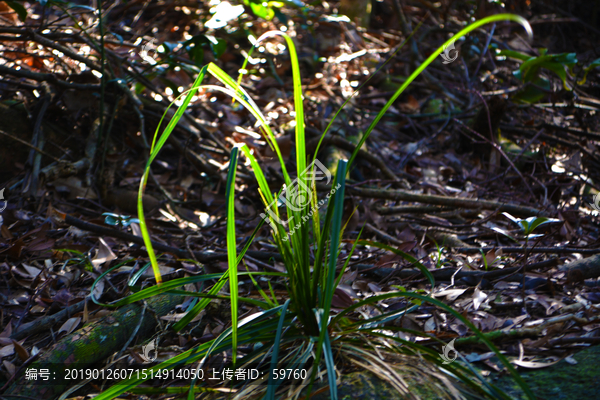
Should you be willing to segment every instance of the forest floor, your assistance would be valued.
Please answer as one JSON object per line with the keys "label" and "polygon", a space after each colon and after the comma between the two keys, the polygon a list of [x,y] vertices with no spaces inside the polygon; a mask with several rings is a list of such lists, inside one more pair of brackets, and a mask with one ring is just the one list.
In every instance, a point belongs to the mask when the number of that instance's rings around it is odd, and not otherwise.
{"label": "forest floor", "polygon": [[[494,4],[445,1],[374,1],[368,22],[341,16],[338,2],[255,10],[273,14],[271,21],[257,16],[248,9],[228,21],[206,3],[170,0],[157,2],[106,2],[101,26],[91,4],[26,2],[20,16],[5,2],[0,2],[0,225],[0,394],[21,378],[30,363],[66,336],[110,313],[104,306],[155,282],[136,219],[138,187],[159,121],[177,95],[191,86],[200,68],[212,60],[235,79],[247,56],[249,61],[242,84],[265,114],[289,167],[295,166],[291,62],[283,40],[272,37],[249,56],[252,40],[271,30],[284,30],[295,40],[300,61],[309,151],[314,151],[321,133],[347,99],[316,157],[332,172],[339,159],[348,158],[379,110],[423,60],[468,22],[500,11],[521,14],[533,27],[532,41],[518,24],[499,23],[482,27],[450,47],[390,107],[360,152],[347,184],[344,219],[346,227],[339,260],[346,261],[361,228],[363,239],[384,243],[411,255],[435,277],[435,289],[416,266],[396,253],[357,245],[334,297],[333,310],[343,309],[366,297],[395,290],[426,291],[458,311],[488,336],[523,374],[564,361],[576,365],[575,353],[600,342],[600,117],[600,12],[583,1],[507,1],[505,10]],[[277,160],[261,136],[252,115],[220,92],[201,90],[154,163],[144,199],[147,221],[165,280],[227,271],[225,186],[231,147],[244,141],[261,162],[274,193],[284,184]],[[156,318],[162,328],[130,321],[132,331],[105,358],[125,355],[141,363],[142,345],[152,337],[160,337],[157,353],[160,361],[214,338],[230,326],[229,306],[221,299],[184,333],[167,335],[167,324],[180,319],[192,300],[187,297]],[[462,321],[437,307],[424,304],[416,312],[389,323],[405,329],[402,339],[415,340],[407,331],[425,332],[453,345],[464,362],[471,362],[486,375],[503,370],[487,347],[474,339]],[[236,228],[241,245],[252,235],[265,209],[249,167],[241,162],[236,183]],[[285,272],[266,225],[254,240],[240,270]],[[240,296],[259,297],[253,282],[240,280]],[[388,299],[382,306],[389,309],[406,307],[405,299]],[[240,304],[240,316],[250,312],[254,306]],[[284,284],[272,288],[278,297],[285,289]],[[98,281],[101,274],[120,263],[119,267]],[[442,351],[433,340],[420,342]],[[413,36],[400,48],[410,32],[418,27]],[[103,41],[104,59],[97,45]],[[369,79],[356,95],[353,91]]]}

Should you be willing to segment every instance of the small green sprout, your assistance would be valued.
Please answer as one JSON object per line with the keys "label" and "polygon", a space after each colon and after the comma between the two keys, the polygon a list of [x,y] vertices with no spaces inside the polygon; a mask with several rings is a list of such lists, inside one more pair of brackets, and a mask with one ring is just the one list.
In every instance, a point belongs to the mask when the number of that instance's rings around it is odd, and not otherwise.
{"label": "small green sprout", "polygon": [[519,226],[528,239],[543,236],[539,234],[535,235],[531,234],[536,228],[542,225],[553,223],[557,223],[561,222],[560,220],[551,218],[533,216],[526,219],[521,219],[513,216],[506,212],[502,213],[504,215]]}
{"label": "small green sprout", "polygon": [[138,223],[140,222],[138,218],[132,218],[128,215],[122,215],[111,213],[104,213],[101,215],[105,216],[105,222],[106,224],[115,226],[120,225],[124,227],[128,227],[132,223]]}

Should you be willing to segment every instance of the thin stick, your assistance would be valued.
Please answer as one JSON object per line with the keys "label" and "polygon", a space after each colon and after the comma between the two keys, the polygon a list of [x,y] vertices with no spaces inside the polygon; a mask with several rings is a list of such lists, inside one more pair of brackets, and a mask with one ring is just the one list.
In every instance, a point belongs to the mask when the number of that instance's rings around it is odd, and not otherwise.
{"label": "thin stick", "polygon": [[60,159],[53,156],[47,153],[41,149],[21,139],[1,130],[0,129],[0,134],[2,134],[9,137],[22,144],[29,147],[39,153],[43,155],[48,157],[57,162],[62,162]]}

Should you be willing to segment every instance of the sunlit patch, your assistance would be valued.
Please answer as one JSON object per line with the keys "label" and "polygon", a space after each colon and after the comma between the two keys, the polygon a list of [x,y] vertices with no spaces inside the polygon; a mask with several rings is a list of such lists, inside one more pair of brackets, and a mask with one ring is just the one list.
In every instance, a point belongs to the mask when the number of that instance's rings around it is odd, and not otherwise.
{"label": "sunlit patch", "polygon": [[233,20],[241,16],[244,12],[244,6],[240,5],[232,6],[228,1],[224,1],[210,9],[210,12],[214,14],[210,20],[206,22],[205,26],[210,29],[218,29],[227,26],[228,22]]}
{"label": "sunlit patch", "polygon": [[166,218],[173,222],[175,222],[177,221],[176,217],[166,211],[162,209],[159,209],[159,212]]}

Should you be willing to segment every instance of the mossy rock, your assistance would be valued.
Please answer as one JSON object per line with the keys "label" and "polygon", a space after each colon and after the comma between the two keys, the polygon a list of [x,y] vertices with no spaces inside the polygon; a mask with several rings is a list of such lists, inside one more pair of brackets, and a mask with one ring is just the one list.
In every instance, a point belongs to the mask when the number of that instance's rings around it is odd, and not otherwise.
{"label": "mossy rock", "polygon": [[[600,350],[600,346],[595,346],[577,353],[573,357],[578,363],[574,365],[568,363],[564,360],[550,367],[536,370],[521,370],[520,374],[535,395],[540,399],[573,400],[585,398],[600,399]],[[512,397],[516,399],[525,399],[524,395],[511,378],[505,376],[498,379],[494,379],[492,383],[496,384]]]}
{"label": "mossy rock", "polygon": [[[369,372],[354,372],[344,376],[338,388],[338,399],[345,400],[351,400],[391,399],[397,398],[398,392],[388,383],[378,378],[373,374]],[[330,398],[329,391],[327,390],[321,392],[315,396],[311,397],[312,400],[326,400]]]}

